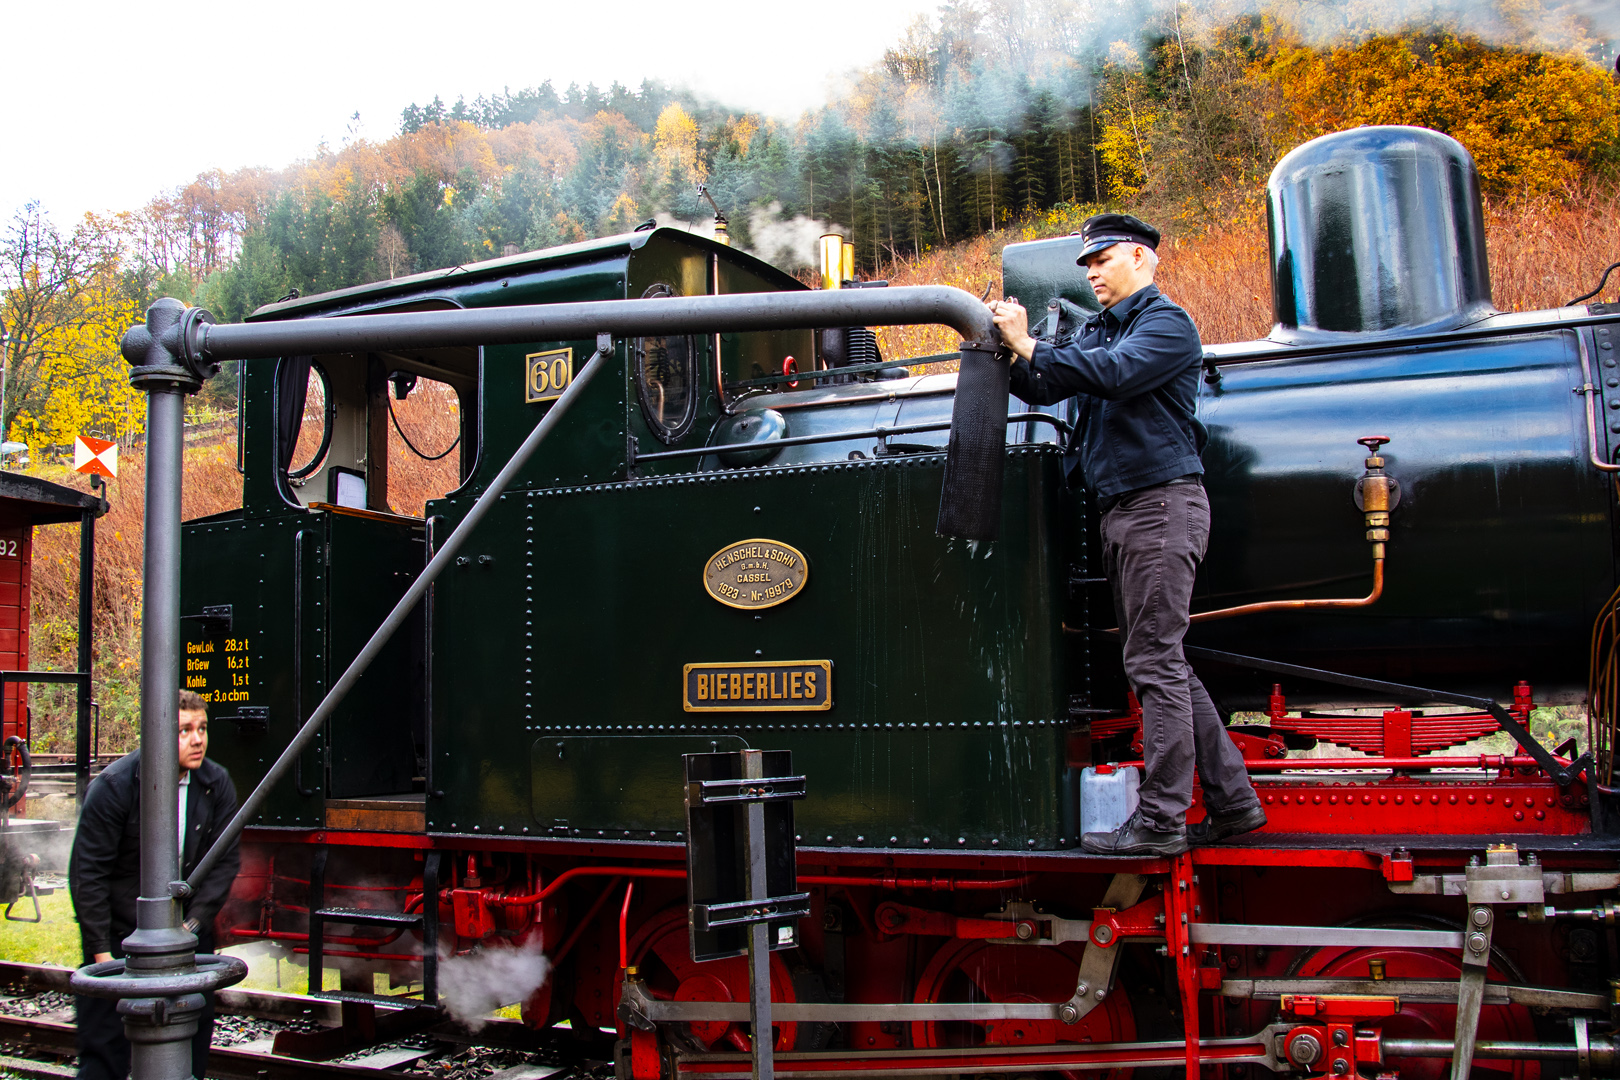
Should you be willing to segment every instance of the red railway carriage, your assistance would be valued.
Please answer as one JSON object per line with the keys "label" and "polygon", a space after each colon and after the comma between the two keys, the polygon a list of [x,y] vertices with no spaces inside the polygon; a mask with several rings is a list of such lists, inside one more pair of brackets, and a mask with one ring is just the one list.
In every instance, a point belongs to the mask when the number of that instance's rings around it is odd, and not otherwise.
{"label": "red railway carriage", "polygon": [[80,792],[89,775],[90,700],[88,676],[90,649],[88,613],[88,575],[81,583],[79,672],[37,672],[29,669],[29,648],[34,526],[78,522],[81,529],[81,561],[88,566],[93,560],[94,519],[106,510],[99,496],[21,474],[0,472],[0,745],[0,902],[8,905],[32,888],[32,872],[43,852],[54,862],[65,859],[63,835],[58,822],[26,819],[26,793],[32,770],[30,751],[32,728],[28,699],[28,684],[40,682],[74,683],[79,687],[78,727],[81,733],[75,772]]}
{"label": "red railway carriage", "polygon": [[[19,671],[28,669],[28,638],[33,520],[11,520],[0,526],[0,666],[7,670]],[[26,740],[29,736],[26,714],[26,685],[18,683],[7,685],[0,705],[3,709],[3,722],[0,727],[6,737],[16,735]]]}
{"label": "red railway carriage", "polygon": [[85,545],[93,545],[93,520],[105,507],[98,496],[22,474],[0,472],[0,671],[5,679],[0,689],[0,738],[16,738],[26,745],[31,736],[28,702],[28,682],[57,681],[59,673],[36,673],[29,670],[29,649],[34,526],[77,522],[85,532]]}

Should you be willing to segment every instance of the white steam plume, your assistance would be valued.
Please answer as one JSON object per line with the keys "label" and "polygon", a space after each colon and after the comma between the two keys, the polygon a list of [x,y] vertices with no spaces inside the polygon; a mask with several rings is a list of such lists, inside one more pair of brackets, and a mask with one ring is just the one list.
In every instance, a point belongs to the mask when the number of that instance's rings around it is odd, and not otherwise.
{"label": "white steam plume", "polygon": [[774,201],[766,206],[753,208],[750,212],[749,227],[753,254],[782,269],[792,271],[814,265],[820,236],[833,230],[830,223],[801,215],[783,221],[781,202]]}
{"label": "white steam plume", "polygon": [[500,947],[481,949],[442,961],[439,967],[439,991],[451,1016],[476,1032],[487,1023],[488,1014],[501,1007],[522,1002],[544,983],[550,969],[550,963],[542,953],[540,943],[536,941],[517,949]]}

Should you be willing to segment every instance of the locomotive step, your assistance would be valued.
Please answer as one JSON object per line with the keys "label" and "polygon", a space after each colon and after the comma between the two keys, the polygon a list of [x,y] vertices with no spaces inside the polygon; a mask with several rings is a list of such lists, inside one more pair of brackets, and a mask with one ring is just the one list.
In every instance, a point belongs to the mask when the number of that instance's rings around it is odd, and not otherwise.
{"label": "locomotive step", "polygon": [[420,998],[374,994],[351,991],[320,991],[307,995],[313,998],[337,1002],[360,1003],[370,1004],[402,1009],[430,1008],[437,1010],[437,1006],[430,1005]]}
{"label": "locomotive step", "polygon": [[423,921],[422,913],[409,913],[357,908],[322,908],[313,912],[316,916],[328,922],[336,922],[365,925],[392,926],[421,926]]}

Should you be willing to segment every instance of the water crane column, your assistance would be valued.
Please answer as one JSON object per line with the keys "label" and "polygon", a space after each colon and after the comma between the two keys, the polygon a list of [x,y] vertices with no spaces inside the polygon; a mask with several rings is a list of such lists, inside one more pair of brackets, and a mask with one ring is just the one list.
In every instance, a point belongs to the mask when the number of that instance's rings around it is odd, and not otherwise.
{"label": "water crane column", "polygon": [[133,366],[131,384],[148,395],[142,626],[140,820],[141,854],[136,929],[122,944],[127,958],[92,964],[75,972],[70,983],[75,993],[116,998],[131,1046],[133,1080],[185,1080],[192,1075],[191,1044],[208,992],[241,980],[247,967],[240,959],[196,955],[197,938],[182,926],[182,904],[191,891],[180,878],[177,791],[179,775],[177,728],[180,638],[179,585],[184,402],[218,367],[196,356],[188,345],[193,324],[211,318],[199,309],[188,309],[178,300],[164,298],[148,309],[146,325],[133,327],[122,339],[122,353]]}

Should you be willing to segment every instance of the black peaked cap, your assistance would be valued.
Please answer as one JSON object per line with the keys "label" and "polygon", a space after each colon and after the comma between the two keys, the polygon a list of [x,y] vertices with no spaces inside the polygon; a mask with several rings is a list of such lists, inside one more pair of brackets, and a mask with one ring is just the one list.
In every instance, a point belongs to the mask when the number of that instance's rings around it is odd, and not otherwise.
{"label": "black peaked cap", "polygon": [[1088,218],[1081,227],[1082,247],[1077,262],[1083,263],[1085,258],[1117,243],[1138,243],[1156,249],[1162,236],[1157,229],[1131,214],[1103,213]]}

